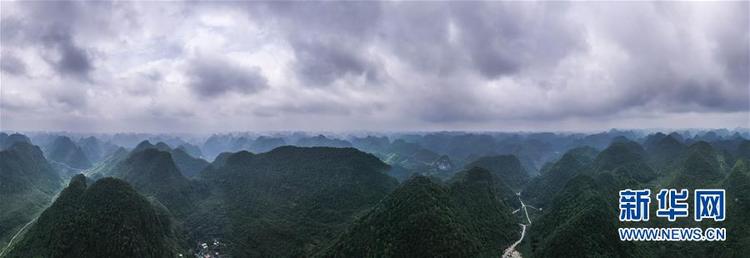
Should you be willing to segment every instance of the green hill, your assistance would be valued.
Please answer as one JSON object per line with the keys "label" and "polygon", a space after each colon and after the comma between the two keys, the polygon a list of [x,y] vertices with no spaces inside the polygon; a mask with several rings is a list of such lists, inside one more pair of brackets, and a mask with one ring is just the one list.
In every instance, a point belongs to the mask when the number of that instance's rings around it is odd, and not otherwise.
{"label": "green hill", "polygon": [[15,133],[10,135],[8,135],[4,133],[0,133],[0,150],[6,149],[19,142],[23,142],[31,144],[31,140],[26,136],[22,134]]}
{"label": "green hill", "polygon": [[137,153],[149,149],[155,149],[161,151],[171,153],[171,158],[182,175],[189,178],[197,176],[199,172],[206,168],[210,163],[200,158],[192,156],[186,152],[184,147],[173,149],[163,142],[158,142],[155,146],[146,140],[138,144],[130,153]]}
{"label": "green hill", "polygon": [[110,155],[120,147],[108,142],[103,142],[93,136],[89,136],[81,139],[77,143],[80,147],[88,159],[93,163],[99,162],[104,158]]}
{"label": "green hill", "polygon": [[602,191],[600,182],[587,175],[579,175],[569,181],[564,188],[552,202],[549,208],[545,208],[543,214],[534,221],[529,230],[528,235],[532,252],[534,257],[629,257],[634,256],[634,249],[632,243],[621,242],[617,235],[618,220],[616,212],[617,207],[608,202],[606,191]]}
{"label": "green hill", "polygon": [[170,151],[170,153],[175,164],[183,175],[186,177],[194,177],[198,175],[202,170],[209,166],[210,163],[200,158],[191,156],[182,149],[178,148]]}
{"label": "green hill", "polygon": [[647,160],[648,156],[644,149],[638,143],[628,140],[623,140],[619,141],[615,141],[598,155],[593,163],[593,171],[598,173],[611,172],[616,175],[628,177],[636,180],[640,182],[647,182],[656,178],[657,174],[649,165]]}
{"label": "green hill", "polygon": [[154,197],[171,211],[180,215],[190,210],[192,200],[196,194],[189,180],[182,175],[173,161],[170,153],[153,148],[147,148],[143,151],[131,152],[129,156],[115,165],[111,170],[103,175],[119,178],[125,180],[141,193],[145,195]]}
{"label": "green hill", "polygon": [[580,147],[566,152],[562,157],[548,168],[542,171],[540,175],[531,180],[522,193],[523,197],[527,202],[541,206],[546,206],[565,186],[568,182],[577,175],[584,173],[589,169],[597,153],[596,150],[590,147]]}
{"label": "green hill", "polygon": [[203,158],[203,154],[201,150],[198,146],[189,143],[185,143],[180,145],[176,148],[174,149],[179,149],[183,151],[189,155],[193,157],[199,158]]}
{"label": "green hill", "polygon": [[724,181],[722,185],[726,192],[727,197],[727,214],[724,222],[730,236],[727,240],[726,244],[726,248],[722,248],[721,254],[730,257],[741,257],[746,254],[750,253],[750,169],[744,161],[738,161],[727,178]]}
{"label": "green hill", "polygon": [[670,185],[677,188],[697,188],[710,186],[717,183],[725,177],[718,155],[710,144],[706,142],[700,141],[689,146],[684,157],[677,168],[676,173]]}
{"label": "green hill", "polygon": [[80,169],[85,169],[91,167],[91,161],[86,156],[83,150],[69,138],[65,136],[58,136],[46,149],[47,157],[51,160],[65,164],[73,168]]}
{"label": "green hill", "polygon": [[477,160],[466,165],[465,168],[469,169],[475,167],[483,168],[490,171],[491,173],[504,182],[514,191],[520,191],[529,180],[529,176],[525,169],[523,168],[519,159],[513,155],[500,155],[496,156],[490,156],[482,157]]}
{"label": "green hill", "polygon": [[116,165],[126,159],[129,155],[128,151],[121,147],[120,147],[111,154],[104,158],[100,161],[96,163],[90,168],[83,171],[82,173],[88,177],[96,179],[106,176]]}
{"label": "green hill", "polygon": [[[390,168],[372,155],[350,148],[313,147],[309,148],[286,146],[256,155],[246,152],[239,152],[227,157],[224,166],[207,171],[200,176],[205,180],[213,195],[198,206],[203,207],[221,207],[226,213],[226,218],[221,215],[200,213],[198,218],[188,218],[192,228],[205,228],[209,226],[226,230],[222,234],[232,248],[233,255],[240,257],[273,257],[306,256],[320,249],[325,242],[336,237],[358,214],[372,207],[398,185],[397,181],[384,173]],[[231,225],[204,225],[203,221],[224,221]]]}
{"label": "green hill", "polygon": [[57,173],[47,161],[39,148],[24,141],[16,143],[5,150],[0,151],[0,246],[4,246],[13,234],[24,224],[32,220],[35,215],[40,212],[51,202],[53,197],[62,187],[62,181]]}
{"label": "green hill", "polygon": [[86,180],[81,174],[72,179],[69,185],[49,208],[45,210],[33,225],[17,244],[13,245],[6,257],[175,257],[180,249],[172,228],[171,221],[160,215],[147,199],[140,195],[125,182],[117,179],[107,178],[99,180],[88,188],[86,184]]}
{"label": "green hill", "polygon": [[652,165],[657,168],[665,168],[673,165],[680,156],[682,156],[686,148],[685,145],[675,138],[671,134],[649,143],[645,146],[649,156],[649,159]]}
{"label": "green hill", "polygon": [[326,257],[496,257],[518,237],[518,227],[508,207],[495,197],[493,175],[484,169],[476,168],[470,170],[460,179],[455,181],[449,186],[443,186],[423,176],[416,176],[411,178],[355,223],[326,250],[319,256]]}

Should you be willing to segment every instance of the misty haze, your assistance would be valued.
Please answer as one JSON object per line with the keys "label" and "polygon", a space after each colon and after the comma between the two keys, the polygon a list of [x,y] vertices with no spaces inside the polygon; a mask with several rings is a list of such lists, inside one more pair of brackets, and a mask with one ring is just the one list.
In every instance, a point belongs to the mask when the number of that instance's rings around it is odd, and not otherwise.
{"label": "misty haze", "polygon": [[[750,6],[749,2],[254,2],[138,2],[0,1],[0,257],[657,257],[746,257],[750,250]],[[661,212],[675,216],[676,199],[663,206],[661,189],[685,189],[690,192],[689,205],[698,205],[700,190],[722,190],[721,219],[698,219],[697,208],[674,222]],[[726,239],[687,241],[626,241],[617,233],[623,228],[726,229]],[[625,220],[623,191],[650,190],[644,217]]]}

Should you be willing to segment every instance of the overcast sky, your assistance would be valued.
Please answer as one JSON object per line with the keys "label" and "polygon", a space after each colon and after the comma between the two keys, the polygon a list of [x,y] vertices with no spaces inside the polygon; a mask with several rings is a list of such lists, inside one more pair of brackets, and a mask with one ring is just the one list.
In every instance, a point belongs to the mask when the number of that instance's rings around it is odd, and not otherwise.
{"label": "overcast sky", "polygon": [[548,130],[587,131],[611,128],[730,128],[750,126],[749,2],[701,3],[451,3],[400,2],[396,3],[261,3],[93,2],[81,3],[41,2],[21,3],[2,1],[0,11],[1,63],[0,130],[60,130],[94,132],[206,132],[272,130],[392,130]]}

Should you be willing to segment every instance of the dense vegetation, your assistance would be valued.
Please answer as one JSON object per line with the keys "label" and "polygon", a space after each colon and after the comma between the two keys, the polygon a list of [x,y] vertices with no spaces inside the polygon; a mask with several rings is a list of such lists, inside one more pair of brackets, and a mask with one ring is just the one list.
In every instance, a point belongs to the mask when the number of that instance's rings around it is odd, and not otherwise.
{"label": "dense vegetation", "polygon": [[46,152],[50,160],[56,161],[67,165],[73,168],[82,169],[89,168],[91,165],[91,161],[86,156],[83,150],[68,137],[63,136],[59,136],[47,147]]}
{"label": "dense vegetation", "polygon": [[164,152],[168,152],[171,156],[172,160],[182,175],[189,178],[194,177],[209,165],[209,162],[198,157],[192,156],[186,152],[187,147],[183,146],[173,149],[163,142],[159,142],[155,145],[146,140],[138,144],[130,153],[137,153],[149,149],[155,149]]}
{"label": "dense vegetation", "polygon": [[142,150],[130,153],[129,156],[112,167],[110,171],[101,173],[105,176],[120,178],[126,181],[143,194],[154,197],[171,211],[179,215],[185,215],[192,207],[192,202],[195,198],[196,193],[190,181],[182,175],[174,162],[170,153],[153,148],[147,148]]}
{"label": "dense vegetation", "polygon": [[489,156],[480,158],[466,165],[466,168],[478,167],[486,169],[490,171],[495,176],[502,179],[511,189],[518,191],[528,182],[529,176],[521,164],[520,160],[515,155],[499,155],[497,156]]}
{"label": "dense vegetation", "polygon": [[[615,141],[592,160],[590,154],[583,154],[578,150],[572,150],[546,169],[526,187],[524,196],[546,209],[536,220],[530,230],[530,253],[539,257],[566,257],[570,256],[607,257],[636,257],[640,256],[669,257],[687,256],[738,257],[749,239],[745,230],[748,226],[746,202],[750,201],[747,191],[748,181],[745,162],[740,148],[720,153],[710,143],[700,140],[685,143],[678,141],[674,134],[666,135],[653,135],[646,139],[647,152],[638,143],[627,140]],[[726,242],[620,242],[616,235],[616,228],[623,225],[617,222],[617,191],[628,188],[637,189],[648,188],[654,190],[673,187],[690,189],[703,188],[727,188],[728,216],[735,217],[722,223],[706,221],[700,223],[687,219],[674,223],[653,219],[656,202],[652,200],[652,220],[632,226],[651,227],[726,227],[732,239]],[[737,160],[730,174],[727,160]]]}
{"label": "dense vegetation", "polygon": [[[190,245],[220,239],[223,251],[235,257],[496,257],[521,236],[519,223],[528,224],[518,200],[525,202],[532,222],[518,250],[526,257],[743,257],[750,249],[750,142],[746,136],[719,132],[691,135],[677,133],[641,135],[632,132],[612,131],[593,135],[561,134],[471,134],[437,133],[341,138],[295,133],[270,136],[214,135],[200,147],[169,136],[150,137],[154,144],[139,137],[113,136],[107,140],[91,137],[32,136],[0,134],[0,210],[0,245],[18,231],[10,257],[109,257],[114,256],[167,257],[180,252],[191,256]],[[672,223],[659,219],[637,224],[618,222],[617,191],[628,188],[657,190],[669,188],[724,188],[727,192],[727,220],[722,222],[684,220]],[[727,227],[729,235],[727,242],[620,242],[616,228],[629,225],[644,227]],[[48,206],[69,173],[57,161],[50,163],[44,157],[56,151],[52,148],[38,149],[31,141],[60,146],[98,162],[82,172],[91,178],[75,177],[50,208],[25,230],[18,230]],[[127,139],[133,149],[112,146]],[[281,146],[287,143],[327,147]],[[204,154],[214,162],[201,159]],[[652,201],[652,219],[656,203]]]}
{"label": "dense vegetation", "polygon": [[583,171],[587,170],[592,163],[594,158],[598,152],[594,149],[590,147],[581,147],[571,150],[566,153],[556,162],[543,169],[540,176],[533,178],[525,188],[521,195],[529,202],[535,204],[541,207],[547,206],[552,200],[565,186],[568,181]]}
{"label": "dense vegetation", "polygon": [[396,187],[397,181],[385,174],[389,167],[375,157],[352,148],[334,148],[322,147],[304,148],[287,146],[278,148],[270,152],[256,155],[246,152],[238,152],[226,158],[224,165],[214,169],[207,169],[201,175],[211,189],[213,195],[198,206],[225,209],[225,212],[198,213],[198,217],[189,221],[190,227],[207,228],[204,221],[224,221],[229,224],[218,227],[219,232],[209,232],[203,233],[224,235],[233,247],[233,253],[240,257],[257,257],[302,256],[309,255],[320,249],[325,241],[333,238],[353,220],[355,215],[373,206]]}
{"label": "dense vegetation", "polygon": [[485,169],[475,168],[466,172],[466,175],[447,186],[440,185],[423,176],[416,176],[410,179],[360,219],[328,249],[321,256],[328,257],[496,257],[500,251],[518,237],[518,228],[507,205],[496,198],[494,177]]}
{"label": "dense vegetation", "polygon": [[565,187],[554,199],[549,207],[545,209],[543,214],[535,220],[530,229],[529,238],[533,253],[535,257],[629,257],[635,256],[631,243],[620,241],[617,235],[617,208],[610,200],[606,189],[602,189],[601,182],[587,175],[579,175],[568,181]]}
{"label": "dense vegetation", "polygon": [[7,149],[0,151],[0,245],[5,246],[10,237],[17,232],[22,225],[29,221],[49,204],[54,195],[62,188],[62,181],[57,173],[47,161],[39,148],[25,141],[17,141]]}
{"label": "dense vegetation", "polygon": [[140,195],[125,182],[117,179],[109,178],[100,179],[88,188],[85,177],[80,175],[73,178],[68,187],[64,189],[52,206],[43,212],[36,222],[17,244],[13,246],[7,257],[174,257],[179,251],[181,242],[175,237],[169,217],[161,216],[147,199]]}

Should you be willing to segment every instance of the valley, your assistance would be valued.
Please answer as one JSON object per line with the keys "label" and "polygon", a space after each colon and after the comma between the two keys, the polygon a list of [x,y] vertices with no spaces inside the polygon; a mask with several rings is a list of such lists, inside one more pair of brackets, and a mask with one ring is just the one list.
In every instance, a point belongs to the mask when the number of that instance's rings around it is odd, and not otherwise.
{"label": "valley", "polygon": [[219,0],[0,0],[0,258],[574,258],[750,258],[750,1],[465,1]]}
{"label": "valley", "polygon": [[[237,151],[205,152],[209,145],[215,150],[234,146],[235,136],[219,141],[215,135],[188,153],[187,142],[164,143],[162,138],[153,137],[123,145],[114,144],[115,138],[82,137],[87,143],[113,146],[86,169],[74,169],[59,161],[46,161],[45,149],[79,153],[75,136],[65,140],[49,135],[14,136],[20,142],[2,144],[8,148],[0,153],[3,177],[16,185],[3,185],[3,199],[19,196],[43,196],[28,216],[15,220],[17,230],[2,232],[2,239],[7,239],[0,257],[23,257],[29,255],[91,254],[94,243],[109,246],[122,237],[127,248],[101,249],[99,254],[132,253],[147,255],[196,255],[216,257],[334,257],[391,256],[516,257],[557,257],[566,255],[636,257],[649,251],[668,255],[683,252],[716,252],[724,244],[739,247],[747,235],[739,232],[735,241],[697,246],[674,244],[674,251],[664,251],[652,243],[621,242],[614,236],[617,216],[613,212],[616,189],[700,182],[704,186],[750,183],[747,166],[750,141],[737,134],[708,140],[699,133],[689,138],[663,134],[641,134],[615,131],[603,134],[611,140],[610,144],[590,140],[592,135],[558,135],[558,143],[535,155],[525,151],[501,152],[506,144],[522,144],[537,136],[494,135],[495,146],[484,153],[459,145],[449,149],[433,139],[452,139],[444,136],[416,135],[403,136],[332,139],[319,134],[301,142],[306,146],[267,146],[268,152],[251,152],[242,147]],[[136,223],[124,229],[104,217],[150,218],[153,224],[147,229]],[[64,144],[67,148],[35,147],[46,138],[51,145]],[[64,191],[57,190],[55,182],[70,181]],[[728,220],[737,229],[748,226],[743,221]],[[745,216],[745,210],[729,209],[733,216]],[[726,189],[731,193],[746,190],[732,186]],[[7,201],[3,210],[18,210]],[[284,144],[295,140],[286,138],[273,144]],[[252,140],[243,139],[245,146],[253,146]],[[745,196],[739,193],[737,201],[743,204]],[[458,135],[463,139],[482,136]],[[73,157],[57,151],[60,156]]]}
{"label": "valley", "polygon": [[521,205],[521,207],[513,212],[514,214],[522,210],[528,224],[520,223],[521,229],[520,238],[509,247],[504,250],[502,257],[505,258],[521,258],[522,256],[520,252],[515,249],[524,239],[526,232],[527,227],[531,226],[531,220],[528,214],[527,206],[526,205],[521,198],[521,192],[516,193],[516,194]]}

